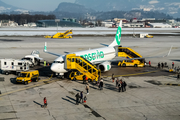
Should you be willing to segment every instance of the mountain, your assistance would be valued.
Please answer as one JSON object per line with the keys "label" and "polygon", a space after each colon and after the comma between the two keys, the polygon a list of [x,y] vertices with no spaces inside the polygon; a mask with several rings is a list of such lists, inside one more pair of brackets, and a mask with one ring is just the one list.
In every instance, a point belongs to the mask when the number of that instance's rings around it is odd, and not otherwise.
{"label": "mountain", "polygon": [[9,5],[5,3],[0,0],[0,13],[7,13],[11,12],[16,13],[27,13],[28,11],[28,10],[16,7],[15,7],[11,5]]}
{"label": "mountain", "polygon": [[93,9],[87,8],[82,5],[77,4],[73,3],[63,2],[59,4],[57,8],[56,8],[54,12],[62,12],[77,13],[88,13],[95,12]]}
{"label": "mountain", "polygon": [[78,4],[85,6],[85,7],[93,9],[97,11],[115,11],[113,10],[122,11],[138,10],[149,11],[157,11],[165,13],[175,17],[179,17],[180,15],[180,1],[178,0],[76,0],[75,3]]}

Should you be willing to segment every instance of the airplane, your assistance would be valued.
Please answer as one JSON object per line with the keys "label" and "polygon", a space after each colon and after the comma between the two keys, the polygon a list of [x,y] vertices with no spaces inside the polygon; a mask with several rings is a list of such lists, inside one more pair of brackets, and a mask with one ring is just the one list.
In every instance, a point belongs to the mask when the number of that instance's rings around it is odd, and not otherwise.
{"label": "airplane", "polygon": [[[118,26],[116,35],[113,42],[109,45],[106,47],[99,48],[93,49],[83,51],[68,53],[71,54],[76,54],[76,56],[80,56],[86,59],[93,64],[96,64],[99,69],[103,72],[109,71],[111,68],[111,60],[116,57],[116,51],[115,46],[119,46],[121,41],[121,35],[122,25],[122,21],[120,21],[119,26]],[[69,71],[65,69],[64,70],[64,65],[65,55],[58,54],[47,51],[47,44],[45,41],[44,52],[47,53],[54,55],[59,57],[58,58],[54,60],[54,61],[51,66],[50,69],[61,77],[63,78],[64,77],[64,73],[66,73]]]}
{"label": "airplane", "polygon": [[[111,62],[116,61],[120,61],[116,59],[114,59],[116,56],[118,51],[117,50],[118,46],[120,46],[121,40],[121,39],[122,21],[120,21],[114,40],[110,45],[108,45],[105,47],[93,49],[83,51],[68,53],[71,54],[76,54],[76,56],[80,56],[86,59],[93,64],[94,64],[102,71],[100,72],[105,72],[110,70],[111,68]],[[56,75],[61,76],[59,77],[64,78],[64,74],[68,72],[68,70],[64,69],[64,67],[65,55],[58,54],[47,51],[47,44],[45,41],[44,52],[47,53],[54,55],[59,57],[55,59],[50,68],[52,71],[56,73]],[[141,58],[132,58],[135,59],[143,59]]]}

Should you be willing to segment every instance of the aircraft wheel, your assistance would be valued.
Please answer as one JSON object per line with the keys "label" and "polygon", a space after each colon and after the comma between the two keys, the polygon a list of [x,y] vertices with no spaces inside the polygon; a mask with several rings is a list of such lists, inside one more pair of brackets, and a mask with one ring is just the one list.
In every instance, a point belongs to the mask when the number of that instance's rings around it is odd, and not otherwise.
{"label": "aircraft wheel", "polygon": [[137,67],[137,64],[135,64],[134,67]]}

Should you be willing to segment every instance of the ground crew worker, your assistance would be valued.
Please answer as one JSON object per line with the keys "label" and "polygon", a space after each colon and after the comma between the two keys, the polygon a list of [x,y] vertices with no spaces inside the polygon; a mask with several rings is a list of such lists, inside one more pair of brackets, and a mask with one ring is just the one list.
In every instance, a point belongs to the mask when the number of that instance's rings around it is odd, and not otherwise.
{"label": "ground crew worker", "polygon": [[174,62],[172,62],[172,70],[174,67]]}
{"label": "ground crew worker", "polygon": [[47,107],[47,100],[45,96],[44,99],[44,107]]}
{"label": "ground crew worker", "polygon": [[44,61],[44,66],[46,66],[46,61]]}
{"label": "ground crew worker", "polygon": [[151,62],[149,60],[149,67],[151,67]]}
{"label": "ground crew worker", "polygon": [[89,93],[89,84],[87,82],[86,88],[85,88],[87,92],[88,95]]}

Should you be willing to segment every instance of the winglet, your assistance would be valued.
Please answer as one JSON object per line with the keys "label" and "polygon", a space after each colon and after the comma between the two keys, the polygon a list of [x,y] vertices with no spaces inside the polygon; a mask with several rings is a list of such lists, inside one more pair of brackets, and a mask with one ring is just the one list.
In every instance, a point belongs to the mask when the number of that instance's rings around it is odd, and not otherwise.
{"label": "winglet", "polygon": [[47,43],[45,41],[44,52],[48,51],[47,50]]}

